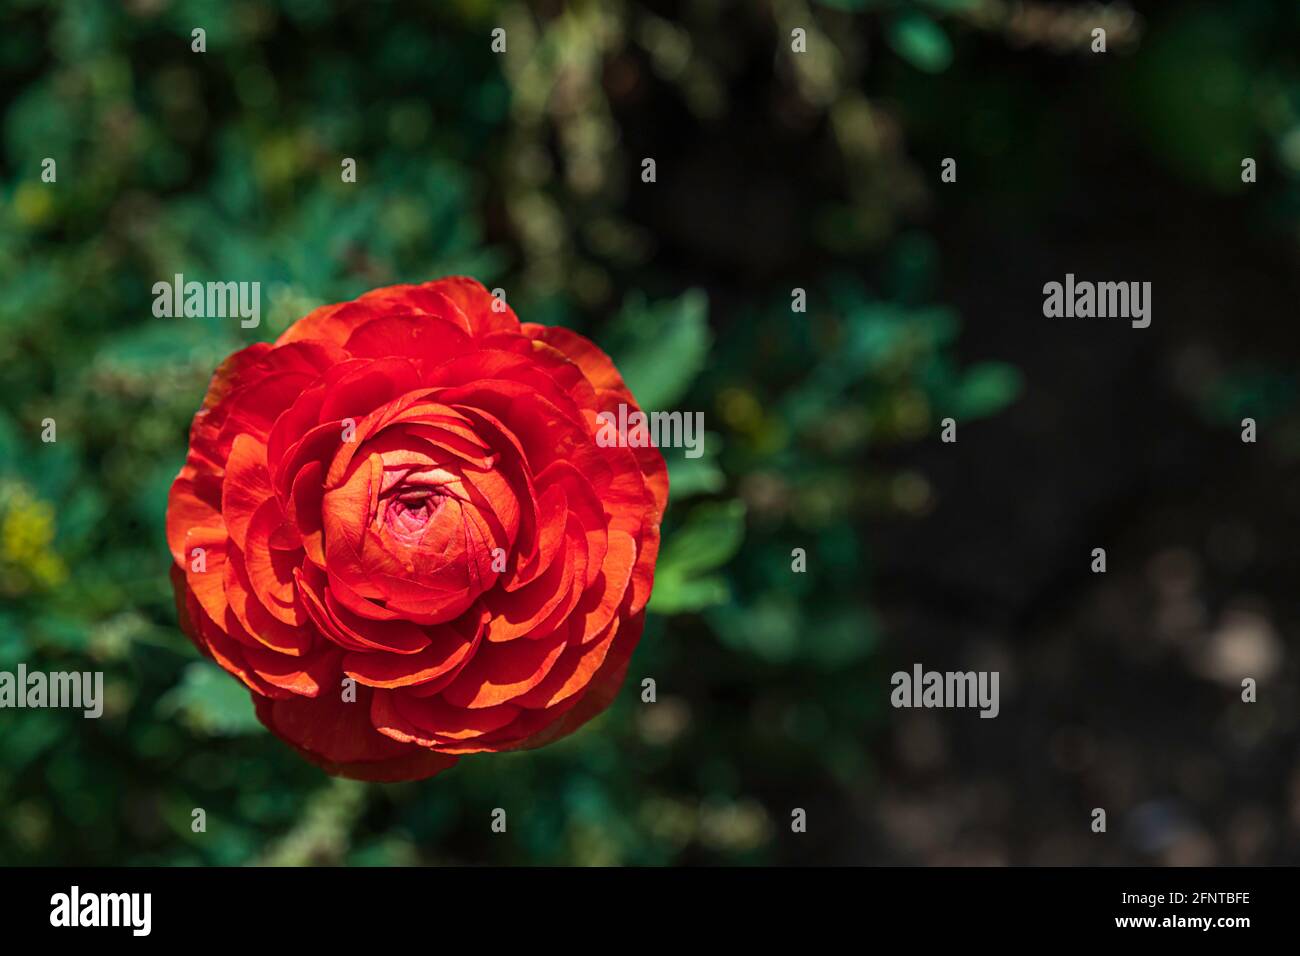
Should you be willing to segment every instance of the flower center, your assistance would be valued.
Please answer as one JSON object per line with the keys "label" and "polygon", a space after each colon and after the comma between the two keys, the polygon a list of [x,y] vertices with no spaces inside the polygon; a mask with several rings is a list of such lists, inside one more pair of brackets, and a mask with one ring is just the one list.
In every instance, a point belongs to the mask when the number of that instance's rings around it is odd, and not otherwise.
{"label": "flower center", "polygon": [[420,490],[401,494],[388,499],[384,510],[383,519],[390,530],[404,537],[421,533],[437,511],[442,498],[427,491]]}

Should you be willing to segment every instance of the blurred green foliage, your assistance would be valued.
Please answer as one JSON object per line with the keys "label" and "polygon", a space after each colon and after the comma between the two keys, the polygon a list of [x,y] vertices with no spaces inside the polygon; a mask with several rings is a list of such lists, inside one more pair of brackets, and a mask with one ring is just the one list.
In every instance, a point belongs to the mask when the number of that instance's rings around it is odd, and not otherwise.
{"label": "blurred green foliage", "polygon": [[[870,548],[856,529],[864,513],[925,513],[930,491],[923,475],[872,468],[876,448],[932,436],[938,418],[990,416],[1016,398],[1020,373],[995,362],[963,367],[955,358],[958,317],[933,301],[935,261],[923,237],[900,233],[900,185],[914,181],[910,159],[871,131],[879,116],[863,91],[846,30],[844,70],[824,72],[786,55],[774,67],[796,96],[833,123],[835,152],[863,187],[810,210],[826,242],[807,280],[808,312],[792,314],[785,277],[731,291],[721,313],[696,269],[656,257],[658,238],[630,209],[640,159],[624,150],[628,122],[609,92],[619,69],[683,102],[702,125],[717,121],[739,81],[724,42],[731,24],[719,10],[676,24],[635,3],[580,3],[539,13],[525,4],[462,0],[410,10],[389,4],[23,0],[0,10],[4,145],[0,165],[0,668],[104,671],[107,703],[99,721],[62,711],[0,711],[0,863],[185,864],[627,863],[762,862],[787,858],[788,797],[820,788],[869,789],[873,774],[865,749],[884,701],[864,689],[879,641],[869,598]],[[503,286],[525,320],[575,325],[612,352],[643,406],[705,411],[709,434],[702,458],[668,450],[673,489],[650,626],[612,711],[572,738],[537,752],[465,761],[433,782],[378,787],[328,779],[262,731],[240,686],[198,655],[176,628],[163,529],[166,490],[184,456],[186,430],[216,363],[243,343],[272,338],[309,309],[377,286],[458,273]],[[837,3],[816,10],[823,31],[878,12],[901,68],[943,72],[955,58],[950,7]],[[263,325],[246,331],[233,319],[154,319],[151,287],[172,275],[263,283]],[[886,276],[870,285],[858,276],[855,255],[893,250]],[[487,35],[498,24],[509,29],[508,53],[492,55]],[[489,813],[509,808],[508,837],[490,834]],[[657,679],[658,701],[642,705],[637,688],[646,675]],[[358,183],[340,182],[342,158],[357,159]],[[207,30],[207,53],[191,52],[193,27]],[[41,182],[44,158],[57,160],[57,182]],[[811,574],[793,571],[794,549],[804,549]],[[205,809],[206,832],[191,831],[193,809]],[[55,443],[40,440],[47,418],[58,428]]]}

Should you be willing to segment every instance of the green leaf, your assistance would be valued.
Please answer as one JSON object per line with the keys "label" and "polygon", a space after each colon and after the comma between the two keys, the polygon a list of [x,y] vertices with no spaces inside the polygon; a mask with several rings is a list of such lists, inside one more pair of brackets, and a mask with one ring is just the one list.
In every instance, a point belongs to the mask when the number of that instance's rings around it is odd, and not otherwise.
{"label": "green leaf", "polygon": [[669,537],[658,562],[655,587],[649,608],[658,613],[678,613],[697,610],[725,603],[729,598],[730,592],[724,577],[710,573],[729,561],[738,552],[744,533],[745,506],[740,500],[701,504],[692,510],[683,527]]}
{"label": "green leaf", "polygon": [[135,329],[117,336],[96,355],[96,362],[101,366],[115,370],[153,372],[159,369],[193,363],[203,367],[214,365],[237,344],[230,326],[238,327],[238,320],[185,317],[153,320]]}
{"label": "green leaf", "polygon": [[629,388],[641,407],[647,411],[669,409],[683,396],[705,365],[712,339],[707,320],[708,305],[706,294],[693,288],[676,299],[649,305],[640,297],[629,297],[608,330],[608,349]]}
{"label": "green leaf", "polygon": [[774,663],[788,663],[798,657],[801,623],[798,606],[785,595],[772,592],[756,597],[752,607],[731,604],[709,612],[708,619],[721,642],[735,650]]}
{"label": "green leaf", "polygon": [[187,666],[180,682],[159,700],[158,707],[161,717],[176,716],[194,732],[210,736],[234,736],[254,732],[261,727],[253,708],[248,690],[236,679],[208,661],[196,661]]}
{"label": "green leaf", "polygon": [[[1245,32],[1234,28],[1232,13],[1207,5],[1187,4],[1157,30],[1142,34],[1142,55],[1133,57],[1122,75],[1111,76],[1110,83],[1121,96],[1131,129],[1142,136],[1148,149],[1174,173],[1194,184],[1232,193],[1247,188],[1241,181],[1241,159],[1259,155],[1259,133],[1271,125],[1260,122],[1253,105],[1260,94],[1259,77]],[[1189,62],[1197,65],[1193,72],[1185,68]]]}
{"label": "green leaf", "polygon": [[671,448],[661,449],[669,469],[670,491],[672,500],[677,501],[700,494],[716,494],[725,486],[725,477],[717,462],[718,451],[722,439],[718,434],[706,434],[701,456],[693,458],[684,455],[685,449]]}
{"label": "green leaf", "polygon": [[0,409],[0,472],[7,471],[12,468],[16,468],[22,459],[20,442],[17,428],[5,412]]}
{"label": "green leaf", "polygon": [[699,505],[692,510],[683,527],[674,533],[661,552],[660,567],[667,565],[688,573],[695,573],[712,570],[726,563],[739,549],[744,533],[745,505],[738,498],[722,502],[711,502]]}
{"label": "green leaf", "polygon": [[671,573],[657,575],[654,592],[648,606],[654,613],[669,614],[689,612],[726,603],[730,597],[730,589],[722,578],[715,576],[696,580],[684,579],[678,574]]}
{"label": "green leaf", "polygon": [[10,668],[26,658],[31,649],[26,634],[26,630],[22,627],[18,615],[7,612],[0,612],[0,667]]}
{"label": "green leaf", "polygon": [[959,415],[964,418],[978,418],[996,413],[1012,402],[1022,390],[1023,378],[1019,370],[1009,364],[997,362],[986,362],[973,365],[965,372],[958,390],[957,403]]}
{"label": "green leaf", "polygon": [[33,628],[36,645],[45,648],[52,648],[65,651],[83,651],[86,645],[87,635],[85,624],[78,619],[57,611],[42,614],[36,621]]}
{"label": "green leaf", "polygon": [[918,69],[931,73],[943,72],[950,64],[953,56],[951,44],[944,30],[929,17],[919,12],[909,12],[898,17],[891,25],[888,32],[888,40],[892,48],[901,56]]}

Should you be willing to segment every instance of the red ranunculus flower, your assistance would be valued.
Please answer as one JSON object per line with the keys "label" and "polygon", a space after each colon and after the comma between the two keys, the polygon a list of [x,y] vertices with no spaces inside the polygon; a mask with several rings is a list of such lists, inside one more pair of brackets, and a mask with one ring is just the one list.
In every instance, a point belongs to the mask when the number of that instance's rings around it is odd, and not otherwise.
{"label": "red ranunculus flower", "polygon": [[198,648],[250,687],[258,716],[267,727],[331,774],[387,781],[428,777],[452,765],[459,755],[534,747],[573,731],[611,703],[642,630],[668,491],[667,468],[655,447],[601,447],[597,414],[635,401],[609,358],[585,338],[569,330],[525,324],[474,280],[459,277],[375,290],[352,302],[321,307],[294,324],[277,342],[246,347],[222,363],[191,426],[189,454],[169,493],[167,528],[181,623]]}

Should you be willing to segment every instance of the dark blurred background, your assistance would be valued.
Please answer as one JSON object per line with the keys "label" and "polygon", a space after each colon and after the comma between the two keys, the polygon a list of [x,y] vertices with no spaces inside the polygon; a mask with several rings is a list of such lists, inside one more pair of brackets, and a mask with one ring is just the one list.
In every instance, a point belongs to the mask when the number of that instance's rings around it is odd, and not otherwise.
{"label": "dark blurred background", "polygon": [[[1296,261],[1300,236],[1300,7],[1290,3],[1108,5],[961,0],[335,3],[4,0],[0,15],[0,669],[103,670],[107,701],[101,720],[57,710],[0,712],[0,864],[844,864],[1300,863],[1300,663],[1296,654],[1300,446]],[[649,627],[615,707],[574,737],[538,752],[473,759],[429,782],[379,786],[327,779],[262,730],[240,685],[200,658],[176,628],[163,531],[166,489],[184,457],[186,429],[216,363],[246,342],[272,338],[315,305],[455,272],[504,288],[522,319],[578,327],[613,354],[644,407],[704,411],[711,437],[701,460],[669,452],[673,490]],[[891,709],[889,675],[918,663],[936,670],[998,669],[1002,712]],[[245,331],[235,319],[154,318],[152,285],[179,272],[188,279],[262,282],[263,324]],[[1152,324],[1042,316],[1042,285],[1065,276],[1153,283]],[[493,808],[509,810],[508,833],[490,832]],[[1258,443],[1241,442],[1241,418],[1258,421]],[[1258,701],[1241,701],[1242,677],[1258,680]],[[1107,549],[1107,573],[1090,572],[1094,547]],[[945,417],[957,420],[957,443],[938,440]],[[807,810],[807,833],[791,833],[792,809]],[[653,705],[638,696],[644,676],[658,683]],[[1242,183],[1242,159],[1256,160],[1258,182]],[[957,182],[939,180],[946,157],[957,159]],[[57,421],[57,442],[40,441],[43,419]],[[1091,832],[1096,807],[1107,809],[1107,833]],[[356,159],[357,182],[341,182],[343,159]]]}

